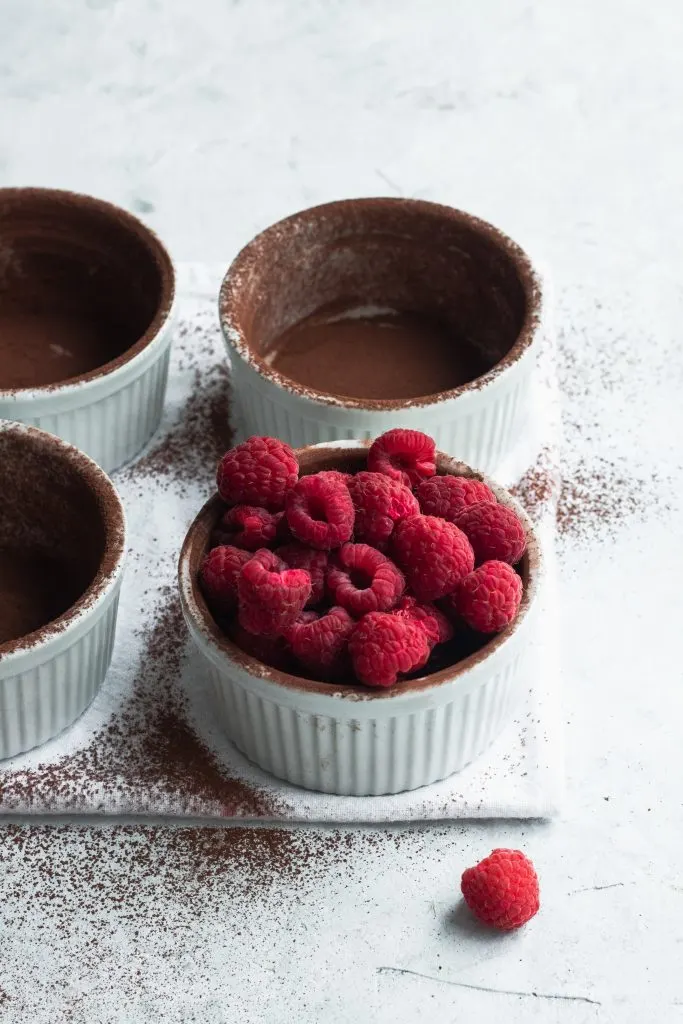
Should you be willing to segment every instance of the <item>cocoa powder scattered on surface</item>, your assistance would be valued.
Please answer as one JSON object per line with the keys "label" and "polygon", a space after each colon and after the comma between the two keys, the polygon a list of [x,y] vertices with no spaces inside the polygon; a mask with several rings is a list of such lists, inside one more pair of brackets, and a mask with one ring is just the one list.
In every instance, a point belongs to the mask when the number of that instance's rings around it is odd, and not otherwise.
{"label": "cocoa powder scattered on surface", "polygon": [[[275,799],[235,778],[226,777],[216,759],[187,722],[186,701],[178,679],[188,639],[175,583],[175,552],[167,553],[171,568],[163,574],[174,582],[150,588],[148,595],[148,624],[143,629],[143,652],[125,703],[85,747],[52,763],[0,775],[0,801],[5,810],[107,811],[113,805],[144,813],[160,813],[165,808],[199,814],[212,813],[251,818],[278,817]],[[217,327],[200,316],[194,322],[180,324],[175,371],[194,375],[194,387],[176,425],[138,462],[122,471],[127,483],[144,487],[151,476],[164,480],[168,487],[203,479],[212,484],[216,460],[229,444],[227,370]]]}
{"label": "cocoa powder scattered on surface", "polygon": [[553,453],[544,448],[540,453],[536,461],[509,491],[520,503],[534,523],[557,499],[560,485],[558,471],[553,462]]}
{"label": "cocoa powder scattered on surface", "polygon": [[145,481],[151,477],[172,482],[195,480],[213,482],[217,462],[232,443],[232,433],[230,425],[230,379],[226,356],[217,326],[204,315],[191,322],[183,322],[178,327],[176,345],[179,355],[175,370],[180,373],[190,373],[192,382],[190,394],[185,404],[178,412],[175,423],[165,431],[162,440],[153,440],[151,447],[131,466],[123,470],[121,474],[126,480]]}

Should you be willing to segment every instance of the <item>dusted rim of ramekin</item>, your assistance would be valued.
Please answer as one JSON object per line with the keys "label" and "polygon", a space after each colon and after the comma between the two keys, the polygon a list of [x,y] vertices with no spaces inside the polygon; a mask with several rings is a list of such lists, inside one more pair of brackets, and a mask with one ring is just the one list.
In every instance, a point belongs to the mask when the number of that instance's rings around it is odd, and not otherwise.
{"label": "dusted rim of ramekin", "polygon": [[100,467],[81,451],[57,437],[39,429],[15,422],[0,420],[0,433],[20,434],[32,444],[39,446],[57,462],[67,465],[81,477],[94,496],[105,531],[104,549],[96,575],[79,599],[57,618],[35,631],[0,645],[0,679],[7,674],[13,675],[22,670],[22,661],[34,661],[37,656],[48,655],[51,648],[70,633],[75,633],[102,605],[117,586],[124,569],[126,545],[126,520],[122,502],[112,482]]}
{"label": "dusted rim of ramekin", "polygon": [[27,187],[23,188],[0,188],[0,214],[4,203],[38,200],[43,202],[53,200],[56,206],[75,206],[84,213],[92,212],[116,222],[137,238],[147,248],[159,271],[162,284],[162,294],[155,315],[143,335],[132,345],[117,357],[85,373],[65,381],[23,388],[0,388],[0,401],[22,403],[45,398],[78,395],[104,378],[111,381],[124,370],[134,372],[137,363],[144,362],[151,349],[163,343],[166,333],[164,329],[171,320],[176,301],[176,282],[174,266],[168,251],[156,233],[131,213],[107,201],[85,194],[59,189]]}
{"label": "dusted rim of ramekin", "polygon": [[[537,337],[542,317],[542,286],[540,277],[525,251],[498,228],[488,222],[458,209],[423,200],[403,198],[370,197],[335,201],[302,210],[273,224],[257,235],[240,251],[225,274],[219,293],[219,318],[226,345],[248,365],[268,381],[292,394],[318,404],[369,412],[384,412],[419,407],[432,407],[467,394],[482,390],[521,359]],[[409,209],[428,217],[435,217],[467,228],[480,234],[506,257],[514,267],[525,295],[525,311],[522,326],[514,343],[505,355],[483,374],[460,386],[429,395],[404,399],[360,399],[323,392],[297,382],[273,369],[253,349],[246,335],[240,314],[243,291],[267,247],[276,246],[285,234],[296,235],[308,221],[324,217],[327,212],[342,213],[345,207],[351,210],[362,208],[384,210],[391,216],[392,209]]]}
{"label": "dusted rim of ramekin", "polygon": [[[470,671],[487,660],[514,637],[536,599],[542,562],[538,539],[529,518],[519,504],[509,493],[482,474],[442,452],[437,452],[437,469],[482,481],[490,487],[499,502],[512,509],[519,517],[524,526],[527,539],[527,550],[522,560],[524,568],[524,589],[519,611],[515,621],[472,655],[435,673],[399,682],[387,689],[373,689],[360,684],[331,684],[303,678],[268,666],[249,655],[230,640],[213,619],[202,593],[198,579],[199,567],[207,549],[209,538],[224,505],[217,493],[207,501],[191,525],[184,541],[179,560],[179,587],[183,609],[193,628],[217,653],[228,669],[231,662],[256,679],[264,679],[289,691],[357,701],[394,699],[428,691],[444,684],[464,680]],[[357,442],[312,445],[295,450],[303,474],[333,468],[344,468],[345,461],[352,465],[369,447],[371,442]]]}

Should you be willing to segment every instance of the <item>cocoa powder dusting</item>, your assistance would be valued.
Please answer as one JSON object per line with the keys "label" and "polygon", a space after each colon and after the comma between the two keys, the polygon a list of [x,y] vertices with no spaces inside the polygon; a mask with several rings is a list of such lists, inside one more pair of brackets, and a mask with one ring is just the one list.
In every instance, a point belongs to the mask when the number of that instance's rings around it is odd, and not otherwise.
{"label": "cocoa powder dusting", "polygon": [[541,451],[536,461],[509,491],[520,502],[531,519],[536,522],[547,508],[551,506],[557,499],[560,485],[558,471],[553,461],[553,453],[547,448]]}
{"label": "cocoa powder dusting", "polygon": [[669,511],[674,500],[673,481],[656,469],[646,474],[634,468],[634,460],[608,451],[615,428],[610,401],[601,400],[602,395],[618,396],[624,406],[633,407],[637,400],[633,360],[629,339],[619,334],[609,322],[605,322],[602,307],[598,305],[590,311],[591,322],[597,321],[608,343],[596,346],[593,333],[574,325],[558,332],[557,366],[562,402],[562,419],[561,486],[557,507],[557,531],[560,539],[589,541],[596,538],[613,536],[622,525],[634,520],[642,521]]}
{"label": "cocoa powder dusting", "polygon": [[130,480],[143,481],[151,477],[172,482],[187,480],[206,480],[213,483],[217,461],[232,444],[232,433],[230,425],[230,378],[225,354],[217,327],[205,317],[199,317],[194,321],[181,323],[178,328],[176,345],[180,355],[177,365],[178,372],[190,372],[192,381],[190,394],[175,423],[166,433],[162,440],[155,443],[130,467],[123,470],[121,475]]}
{"label": "cocoa powder dusting", "polygon": [[[150,587],[144,596],[147,623],[142,632],[142,654],[125,703],[83,749],[35,768],[8,772],[0,777],[0,802],[5,810],[107,811],[113,805],[142,813],[157,813],[165,807],[190,813],[257,818],[278,816],[277,801],[236,778],[226,777],[217,761],[188,724],[185,698],[178,679],[188,640],[175,582],[175,551],[162,553],[155,571],[174,582]],[[175,370],[193,375],[194,387],[177,424],[138,462],[117,476],[142,487],[151,475],[169,487],[189,479],[212,481],[216,460],[229,444],[228,376],[217,328],[199,316],[193,323],[180,324]]]}

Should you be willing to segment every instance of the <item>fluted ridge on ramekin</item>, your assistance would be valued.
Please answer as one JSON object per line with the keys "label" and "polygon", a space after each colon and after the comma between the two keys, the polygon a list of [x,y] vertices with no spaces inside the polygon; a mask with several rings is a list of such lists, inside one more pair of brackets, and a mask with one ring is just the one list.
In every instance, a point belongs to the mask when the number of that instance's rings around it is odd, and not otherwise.
{"label": "fluted ridge on ramekin", "polygon": [[51,739],[73,723],[88,707],[104,680],[111,661],[115,633],[119,595],[122,579],[120,575],[115,585],[105,598],[103,605],[93,617],[90,627],[70,642],[68,633],[54,640],[46,647],[44,660],[24,670],[3,676],[0,661],[0,760],[17,755]]}

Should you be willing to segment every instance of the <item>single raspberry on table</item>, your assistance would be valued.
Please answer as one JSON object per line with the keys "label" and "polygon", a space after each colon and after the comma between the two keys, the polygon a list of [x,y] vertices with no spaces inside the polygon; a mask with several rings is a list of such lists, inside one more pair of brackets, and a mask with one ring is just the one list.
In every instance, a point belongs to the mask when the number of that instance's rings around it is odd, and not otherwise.
{"label": "single raspberry on table", "polygon": [[314,607],[321,603],[325,595],[325,584],[329,558],[328,553],[322,550],[309,547],[298,542],[294,541],[276,549],[276,553],[290,568],[303,569],[309,572],[311,578],[312,590],[306,607]]}
{"label": "single raspberry on table", "polygon": [[231,545],[251,551],[270,546],[276,540],[278,529],[278,518],[281,513],[275,515],[260,507],[241,505],[237,505],[225,512],[221,518],[215,532],[215,538],[219,543]]}
{"label": "single raspberry on table", "polygon": [[202,591],[211,610],[220,615],[231,614],[237,607],[238,593],[237,588],[239,576],[243,567],[252,557],[250,552],[228,545],[221,545],[212,549],[203,560],[200,570],[200,583]]}
{"label": "single raspberry on table", "polygon": [[268,437],[252,437],[225,453],[219,464],[217,472],[217,487],[222,498],[229,504],[242,504],[266,508],[270,511],[279,511],[284,507],[286,493],[297,482],[299,469],[296,457],[292,449],[280,440]]}
{"label": "single raspberry on table", "polygon": [[454,524],[440,518],[418,514],[402,520],[396,526],[392,539],[392,551],[418,601],[433,601],[453,591],[459,583],[474,567],[474,555],[469,540]]}
{"label": "single raspberry on table", "polygon": [[430,647],[432,648],[438,644],[446,642],[453,638],[454,632],[452,624],[443,612],[430,603],[420,603],[414,596],[404,596],[394,610],[393,614],[416,622],[425,630]]}
{"label": "single raspberry on table", "polygon": [[490,634],[498,632],[513,622],[517,615],[521,600],[523,587],[521,578],[509,564],[501,561],[491,560],[484,563],[463,579],[450,599],[452,606],[466,623],[473,629],[481,633]]}
{"label": "single raspberry on table", "polygon": [[286,516],[292,534],[301,542],[315,548],[329,550],[339,547],[352,536],[354,521],[354,509],[349,490],[345,483],[327,473],[303,476],[288,493],[286,500]]}
{"label": "single raspberry on table", "polygon": [[435,449],[435,441],[422,432],[410,429],[396,428],[383,434],[374,441],[369,450],[367,463],[369,471],[381,473],[404,484],[409,487],[417,485],[423,480],[436,474]]}
{"label": "single raspberry on table", "polygon": [[356,624],[345,608],[334,606],[324,615],[308,622],[298,620],[289,630],[287,636],[294,655],[302,665],[321,679],[333,678],[345,668],[349,638]]}
{"label": "single raspberry on table", "polygon": [[540,906],[538,878],[532,863],[520,850],[498,848],[475,866],[464,870],[461,881],[461,890],[468,907],[480,921],[497,929],[512,930],[524,924],[538,912]]}
{"label": "single raspberry on table", "polygon": [[524,528],[514,511],[504,505],[486,501],[473,505],[466,509],[457,517],[456,524],[467,536],[472,546],[477,564],[490,560],[498,560],[514,564],[519,561],[526,549],[526,536]]}
{"label": "single raspberry on table", "polygon": [[384,549],[392,534],[397,521],[420,511],[418,500],[409,488],[398,481],[380,473],[365,471],[361,471],[354,476],[349,484],[349,489],[355,509],[354,535],[356,540]]}
{"label": "single raspberry on table", "polygon": [[483,501],[496,502],[495,496],[489,487],[481,481],[463,476],[441,475],[423,481],[416,490],[416,496],[423,514],[435,516],[454,522],[459,514],[469,506]]}
{"label": "single raspberry on table", "polygon": [[297,620],[310,596],[311,590],[311,578],[307,570],[289,569],[271,550],[263,549],[255,554],[244,566],[238,579],[239,624],[252,634],[274,637],[281,634]]}
{"label": "single raspberry on table", "polygon": [[418,624],[390,613],[373,612],[368,614],[356,625],[349,642],[349,649],[355,674],[359,681],[373,687],[389,687],[396,683],[399,674],[407,674],[424,666],[429,658],[430,648],[425,630]]}
{"label": "single raspberry on table", "polygon": [[405,590],[405,578],[395,564],[381,552],[367,544],[346,543],[336,553],[327,574],[327,585],[333,601],[344,608],[357,619],[370,612],[391,610],[396,604]]}

